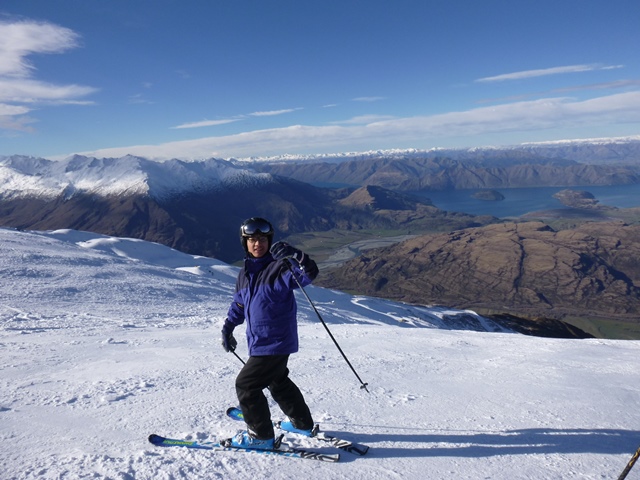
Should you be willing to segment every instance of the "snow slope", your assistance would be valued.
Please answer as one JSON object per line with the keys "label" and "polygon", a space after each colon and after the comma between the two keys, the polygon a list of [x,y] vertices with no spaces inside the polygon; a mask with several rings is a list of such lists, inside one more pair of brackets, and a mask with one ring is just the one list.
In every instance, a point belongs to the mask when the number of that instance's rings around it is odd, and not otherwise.
{"label": "snow slope", "polygon": [[[0,268],[3,274],[0,290],[0,473],[2,479],[253,479],[257,478],[376,479],[573,479],[616,478],[640,443],[640,372],[640,341],[546,339],[508,333],[450,329],[446,326],[471,316],[490,330],[493,326],[474,314],[439,308],[420,308],[312,287],[306,289],[371,393],[363,391],[303,297],[299,295],[301,351],[290,360],[292,375],[306,396],[316,420],[324,430],[372,446],[365,458],[342,453],[341,463],[331,464],[288,458],[152,447],[146,440],[149,433],[206,440],[233,434],[241,425],[225,418],[225,408],[235,404],[234,379],[241,364],[219,346],[219,332],[233,289],[237,269],[211,259],[183,254],[155,244],[68,230],[40,233],[0,229]],[[333,448],[290,437],[292,444],[334,452]],[[246,358],[246,347],[241,340],[238,353]],[[633,470],[628,479],[640,479],[640,470]]]}

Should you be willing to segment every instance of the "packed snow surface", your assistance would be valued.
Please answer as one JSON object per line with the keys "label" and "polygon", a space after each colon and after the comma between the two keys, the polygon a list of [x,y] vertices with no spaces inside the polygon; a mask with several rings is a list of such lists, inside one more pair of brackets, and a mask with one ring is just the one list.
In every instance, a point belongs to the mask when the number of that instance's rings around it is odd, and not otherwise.
{"label": "packed snow surface", "polygon": [[[610,479],[618,476],[640,443],[640,341],[548,339],[496,331],[488,321],[472,313],[432,307],[420,308],[313,287],[306,290],[359,375],[369,386],[370,394],[363,390],[302,295],[298,295],[301,350],[290,359],[291,376],[300,386],[322,431],[371,446],[368,455],[360,458],[312,440],[288,436],[290,444],[342,455],[336,464],[273,456],[155,447],[146,441],[149,434],[203,440],[232,436],[242,425],[225,417],[226,408],[236,404],[234,380],[242,364],[220,348],[219,332],[233,291],[237,269],[212,259],[182,254],[159,245],[68,230],[39,233],[0,229],[2,282],[0,286],[0,476],[4,479],[294,479]],[[246,358],[246,347],[238,328],[239,355]],[[272,405],[274,419],[282,418],[278,406]],[[450,329],[466,323],[477,330]],[[640,471],[633,469],[628,479],[640,479]]]}

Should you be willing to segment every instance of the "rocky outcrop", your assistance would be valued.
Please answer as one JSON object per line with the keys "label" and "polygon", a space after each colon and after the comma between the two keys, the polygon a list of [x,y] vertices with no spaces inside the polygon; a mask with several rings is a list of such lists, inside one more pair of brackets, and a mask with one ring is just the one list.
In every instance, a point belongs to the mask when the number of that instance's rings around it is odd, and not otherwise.
{"label": "rocky outcrop", "polygon": [[588,223],[571,230],[555,231],[545,224],[538,222],[497,224],[442,234],[420,236],[385,249],[367,251],[364,255],[325,275],[321,284],[334,288],[421,304],[439,304],[461,308],[482,308],[533,317],[561,318],[565,315],[584,315],[637,320],[640,312],[640,225],[630,226],[620,222]]}

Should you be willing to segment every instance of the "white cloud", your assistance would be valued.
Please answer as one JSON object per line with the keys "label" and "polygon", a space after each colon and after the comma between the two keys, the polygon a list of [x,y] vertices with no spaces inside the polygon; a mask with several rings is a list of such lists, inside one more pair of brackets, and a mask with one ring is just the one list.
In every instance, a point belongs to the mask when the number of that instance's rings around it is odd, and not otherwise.
{"label": "white cloud", "polygon": [[171,127],[173,129],[182,129],[195,128],[220,125],[227,124],[239,121],[239,117],[234,119],[209,120],[205,120],[196,122],[187,123]]}
{"label": "white cloud", "polygon": [[33,120],[25,115],[31,110],[27,107],[21,106],[9,105],[0,103],[0,130],[5,130],[5,134],[0,134],[0,136],[11,136],[8,132],[29,132],[33,131],[32,127],[29,127],[28,124],[33,122]]}
{"label": "white cloud", "polygon": [[573,92],[593,90],[622,89],[636,88],[640,86],[640,80],[615,80],[617,81],[603,82],[594,84],[574,85],[560,88],[556,88],[542,92],[532,92],[500,98],[490,98],[479,101],[476,103],[481,103],[512,102],[524,100],[528,98],[546,96],[560,94],[565,94]]}
{"label": "white cloud", "polygon": [[300,106],[299,108],[285,109],[269,111],[259,111],[248,114],[251,116],[255,116],[259,117],[266,116],[274,116],[289,113],[303,109]]}
{"label": "white cloud", "polygon": [[353,125],[357,125],[368,124],[381,121],[391,120],[396,117],[389,115],[360,115],[347,120],[331,122],[333,124]]}
{"label": "white cloud", "polygon": [[[26,131],[23,124],[32,123],[32,119],[20,119],[19,116],[32,109],[21,104],[36,105],[60,105],[67,104],[86,105],[92,102],[80,101],[77,99],[98,91],[94,88],[80,85],[57,85],[33,79],[35,68],[27,59],[30,54],[60,53],[78,46],[78,35],[71,30],[52,24],[27,21],[11,22],[0,22],[0,100],[3,104],[4,117],[0,125],[1,129]],[[5,113],[11,110],[15,113]]]}
{"label": "white cloud", "polygon": [[362,97],[357,97],[352,99],[352,101],[361,102],[375,102],[383,100],[387,99],[385,98],[387,97],[377,96],[364,96]]}
{"label": "white cloud", "polygon": [[0,22],[0,75],[7,76],[25,77],[31,74],[33,67],[25,58],[29,55],[35,53],[59,53],[77,46],[78,35],[66,28],[51,24],[34,22],[16,22],[12,23]]}
{"label": "white cloud", "polygon": [[31,110],[26,107],[11,105],[4,104],[0,103],[0,116],[10,116],[26,114]]}
{"label": "white cloud", "polygon": [[485,83],[512,80],[516,80],[543,76],[591,71],[598,70],[608,70],[612,69],[623,68],[623,65],[613,65],[605,66],[597,64],[583,64],[581,65],[573,65],[523,71],[515,72],[477,79],[475,82]]}
{"label": "white cloud", "polygon": [[262,117],[275,116],[293,112],[298,110],[302,110],[301,106],[300,108],[285,109],[269,111],[258,111],[244,115],[238,115],[232,118],[215,120],[205,120],[193,122],[190,122],[171,127],[173,129],[181,129],[196,128],[228,124],[239,121],[251,116],[254,117]]}
{"label": "white cloud", "polygon": [[152,104],[156,103],[152,101],[145,98],[143,94],[133,94],[135,95],[130,95],[128,99],[128,103],[133,104]]}
{"label": "white cloud", "polygon": [[557,88],[551,91],[553,93],[563,93],[568,92],[585,90],[610,89],[618,89],[632,87],[636,87],[640,86],[640,80],[616,80],[616,81],[596,83],[597,84],[579,85],[562,88]]}
{"label": "white cloud", "polygon": [[18,103],[64,103],[69,102],[76,98],[88,95],[97,91],[97,89],[90,87],[71,84],[72,85],[55,85],[35,80],[27,79],[4,78],[0,77],[0,101]]}
{"label": "white cloud", "polygon": [[589,124],[604,125],[628,122],[640,122],[640,91],[636,91],[606,96],[582,101],[577,101],[571,98],[552,98],[519,102],[423,117],[412,117],[369,125],[372,130],[378,131],[377,135],[396,135],[400,137],[427,135],[437,137],[466,136],[500,132],[540,130]]}
{"label": "white cloud", "polygon": [[288,127],[245,132],[232,135],[173,142],[156,145],[144,145],[106,149],[84,153],[89,155],[113,157],[131,154],[157,158],[177,158],[238,157],[272,155],[287,153],[323,153],[350,148],[379,149],[421,144],[428,140],[440,142],[447,138],[467,138],[471,140],[479,135],[520,131],[524,132],[587,125],[607,126],[628,122],[640,122],[640,90],[581,101],[570,98],[553,98],[513,103],[435,115],[398,118],[352,125],[308,126],[297,125]]}

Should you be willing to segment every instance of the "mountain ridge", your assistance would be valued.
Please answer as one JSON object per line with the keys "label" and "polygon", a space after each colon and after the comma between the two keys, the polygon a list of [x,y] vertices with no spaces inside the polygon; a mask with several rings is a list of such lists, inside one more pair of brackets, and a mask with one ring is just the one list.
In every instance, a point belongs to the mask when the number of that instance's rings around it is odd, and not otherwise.
{"label": "mountain ridge", "polygon": [[436,147],[428,149],[404,148],[320,154],[289,154],[259,157],[244,157],[231,159],[242,162],[260,162],[271,163],[294,162],[312,163],[325,161],[329,163],[360,159],[367,159],[383,157],[394,158],[410,158],[416,156],[438,157],[445,156],[452,158],[467,158],[480,155],[490,155],[496,152],[534,152],[540,156],[550,158],[564,158],[584,162],[586,154],[594,158],[585,163],[608,161],[624,161],[626,156],[633,156],[632,161],[640,160],[640,135],[621,137],[610,137],[533,142],[512,145],[494,146],[490,145],[464,148],[456,148]]}
{"label": "mountain ridge", "polygon": [[350,160],[338,163],[303,163],[253,164],[256,170],[296,179],[303,182],[334,185],[344,184],[361,186],[374,185],[398,191],[414,191],[511,188],[547,186],[577,186],[631,184],[640,183],[640,165],[634,166],[584,164],[569,160],[543,158],[523,152],[514,155],[503,152],[490,157],[478,157],[471,159],[456,159],[448,157],[373,158],[358,160]]}
{"label": "mountain ridge", "polygon": [[178,158],[159,160],[130,155],[117,158],[100,158],[78,155],[55,160],[18,155],[0,156],[0,195],[4,197],[31,196],[55,197],[61,193],[71,196],[77,192],[92,193],[103,196],[123,194],[148,194],[157,199],[183,192],[193,193],[234,184],[257,184],[270,181],[269,175],[280,175],[308,183],[349,184],[353,186],[376,185],[396,190],[451,189],[542,186],[556,185],[567,186],[640,183],[640,136],[532,143],[502,147],[477,147],[462,149],[435,148],[427,150],[403,149],[312,155],[284,155],[276,157],[186,160]]}
{"label": "mountain ridge", "polygon": [[52,199],[62,194],[69,197],[77,193],[93,194],[103,197],[118,195],[148,195],[157,200],[181,193],[194,193],[230,187],[240,184],[251,185],[258,185],[270,182],[273,177],[267,173],[259,173],[224,160],[212,158],[198,162],[188,162],[176,159],[160,162],[153,161],[142,157],[128,156],[117,158],[102,158],[86,157],[77,155],[58,161],[16,155],[0,158],[0,197],[9,198],[30,196]]}

